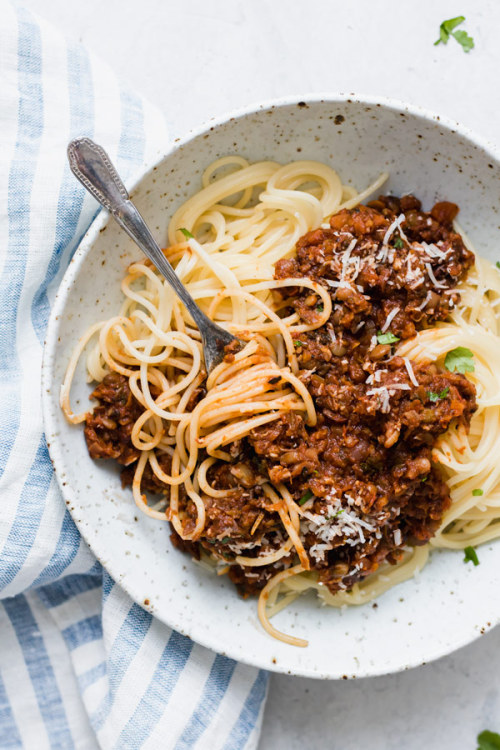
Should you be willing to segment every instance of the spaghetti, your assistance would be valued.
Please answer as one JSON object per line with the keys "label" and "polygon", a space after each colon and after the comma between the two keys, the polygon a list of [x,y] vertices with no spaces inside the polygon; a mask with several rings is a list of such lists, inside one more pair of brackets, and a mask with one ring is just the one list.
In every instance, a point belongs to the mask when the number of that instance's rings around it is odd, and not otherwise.
{"label": "spaghetti", "polygon": [[[500,536],[500,472],[495,459],[500,443],[500,372],[492,357],[499,335],[500,276],[488,262],[473,257],[471,245],[451,228],[450,204],[439,204],[426,215],[414,198],[385,199],[354,209],[382,186],[385,174],[359,195],[328,166],[307,160],[282,166],[273,162],[250,163],[233,155],[217,161],[204,172],[201,190],[176,211],[169,225],[167,256],[198,305],[213,319],[246,342],[240,350],[235,347],[209,375],[205,373],[199,333],[185,308],[171,293],[167,284],[148,261],[132,263],[122,284],[124,302],[118,316],[92,326],[81,339],[71,359],[61,393],[61,405],[70,423],[84,423],[90,456],[116,458],[124,467],[122,481],[131,484],[136,504],[151,517],[172,522],[174,543],[185,551],[212,561],[247,594],[260,592],[259,616],[268,633],[296,646],[308,643],[275,630],[268,619],[303,592],[314,588],[326,604],[337,606],[367,602],[424,567],[430,547],[465,548]],[[72,413],[69,393],[77,364],[86,349],[89,380],[99,383],[93,395],[99,401],[92,415]],[[474,363],[467,376],[445,368],[446,355],[460,348],[469,352]],[[376,478],[378,461],[388,462],[392,485]],[[358,459],[337,459],[350,450]]]}

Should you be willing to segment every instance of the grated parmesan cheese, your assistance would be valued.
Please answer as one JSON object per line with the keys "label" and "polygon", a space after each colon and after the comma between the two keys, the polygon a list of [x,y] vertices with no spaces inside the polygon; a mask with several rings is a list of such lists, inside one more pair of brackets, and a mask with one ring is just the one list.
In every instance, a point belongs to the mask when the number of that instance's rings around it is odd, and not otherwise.
{"label": "grated parmesan cheese", "polygon": [[382,333],[386,332],[388,329],[394,318],[398,313],[401,307],[397,306],[389,313],[384,324],[381,329]]}
{"label": "grated parmesan cheese", "polygon": [[405,279],[406,283],[417,282],[414,286],[420,285],[424,280],[423,274],[421,268],[417,265],[414,269],[411,264],[412,260],[412,256],[408,254],[406,262],[406,274]]}
{"label": "grated parmesan cheese", "polygon": [[425,263],[425,267],[426,267],[429,278],[433,284],[436,288],[440,288],[442,289],[446,287],[446,285],[439,282],[438,281],[435,276],[432,267],[430,263]]}
{"label": "grated parmesan cheese", "polygon": [[419,386],[419,383],[414,373],[410,360],[406,357],[404,357],[403,360],[410,379],[413,384],[417,387]]}
{"label": "grated parmesan cheese", "polygon": [[373,395],[377,396],[381,413],[390,413],[390,396],[395,394],[396,390],[411,390],[409,385],[400,383],[394,383],[392,384],[387,384],[383,386],[370,389],[371,390],[366,391],[366,395]]}
{"label": "grated parmesan cheese", "polygon": [[355,237],[350,243],[346,249],[342,254],[342,267],[340,281],[344,282],[350,260],[350,256],[352,251],[357,244],[357,240]]}
{"label": "grated parmesan cheese", "polygon": [[334,330],[333,327],[329,326],[327,328],[328,333],[333,344],[337,343],[337,338]]}
{"label": "grated parmesan cheese", "polygon": [[259,540],[254,540],[247,542],[230,542],[226,545],[230,551],[237,555],[241,555],[241,553],[254,548],[262,546],[263,542],[265,544],[269,542],[264,536]]}
{"label": "grated parmesan cheese", "polygon": [[309,554],[319,560],[324,560],[324,553],[334,548],[336,539],[342,538],[342,542],[351,546],[362,544],[366,541],[365,532],[369,534],[377,532],[377,528],[372,521],[359,515],[355,507],[356,499],[346,493],[344,497],[344,505],[341,498],[337,498],[334,489],[327,498],[327,505],[325,514],[315,514],[306,511],[302,513],[301,530],[302,534],[313,533],[318,540],[309,550]]}
{"label": "grated parmesan cheese", "polygon": [[432,295],[430,291],[428,291],[426,297],[419,307],[418,305],[415,309],[419,310],[423,310],[426,307],[430,300]]}
{"label": "grated parmesan cheese", "polygon": [[379,408],[382,413],[390,413],[390,396],[389,391],[384,387],[372,389],[366,392],[366,395],[376,395],[378,399]]}
{"label": "grated parmesan cheese", "polygon": [[387,246],[389,240],[392,235],[396,229],[400,229],[399,230],[400,235],[403,240],[407,240],[407,239],[400,225],[405,221],[405,214],[400,214],[392,223],[387,230],[384,236],[383,243],[384,246]]}
{"label": "grated parmesan cheese", "polygon": [[446,258],[447,253],[441,250],[436,244],[432,243],[420,242],[421,246],[428,255],[433,258],[438,258],[442,260]]}

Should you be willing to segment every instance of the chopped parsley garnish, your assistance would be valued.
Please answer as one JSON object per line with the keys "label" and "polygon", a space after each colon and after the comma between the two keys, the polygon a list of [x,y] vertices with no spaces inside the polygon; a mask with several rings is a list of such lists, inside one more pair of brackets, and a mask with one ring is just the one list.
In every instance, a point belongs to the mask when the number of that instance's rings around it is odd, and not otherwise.
{"label": "chopped parsley garnish", "polygon": [[377,340],[379,344],[392,344],[398,342],[400,339],[391,332],[383,333],[380,330],[377,334]]}
{"label": "chopped parsley garnish", "polygon": [[222,544],[226,544],[230,542],[231,540],[231,538],[229,537],[224,537],[221,541]]}
{"label": "chopped parsley garnish", "polygon": [[456,27],[462,24],[465,20],[465,16],[460,16],[446,20],[441,23],[439,31],[440,35],[438,40],[434,44],[435,46],[442,43],[446,45],[451,35],[462,47],[467,54],[474,46],[473,38],[468,35],[466,31],[460,30],[455,31]]}
{"label": "chopped parsley garnish", "polygon": [[332,520],[337,517],[341,515],[344,512],[343,509],[341,509],[337,511],[332,515],[326,516],[327,520]]}
{"label": "chopped parsley garnish", "polygon": [[428,480],[428,476],[426,476],[422,478],[421,481],[422,482],[426,482]]}
{"label": "chopped parsley garnish", "polygon": [[316,311],[321,312],[325,311],[324,310],[324,305],[322,304],[320,304],[316,306]]}
{"label": "chopped parsley garnish", "polygon": [[496,261],[496,266],[499,270],[500,268],[500,261]]}
{"label": "chopped parsley garnish", "polygon": [[450,389],[449,386],[448,386],[438,393],[432,391],[428,391],[427,393],[428,397],[431,402],[436,402],[445,398],[448,394]]}
{"label": "chopped parsley garnish", "polygon": [[473,496],[481,496],[484,494],[483,490],[478,488],[473,490],[472,493]]}
{"label": "chopped parsley garnish", "polygon": [[309,490],[300,498],[299,503],[299,505],[303,505],[309,500],[313,497],[313,493]]}
{"label": "chopped parsley garnish", "polygon": [[298,340],[297,340],[295,341],[294,342],[294,346],[298,348],[298,347],[302,347],[304,345],[302,341]]}
{"label": "chopped parsley garnish", "polygon": [[180,228],[180,230],[183,234],[185,237],[189,239],[194,238],[194,236],[190,231],[185,228]]}
{"label": "chopped parsley garnish", "polygon": [[464,550],[465,555],[464,560],[466,563],[470,561],[476,566],[480,564],[477,555],[475,548],[471,546],[467,546]]}
{"label": "chopped parsley garnish", "polygon": [[454,31],[453,35],[457,42],[462,46],[463,50],[467,53],[474,48],[474,41],[472,37],[468,35],[468,33],[464,30],[459,30],[455,32]]}
{"label": "chopped parsley garnish", "polygon": [[445,360],[445,368],[451,372],[457,372],[464,374],[467,372],[474,372],[475,369],[473,359],[473,354],[471,350],[465,347],[456,347],[456,348],[447,353]]}
{"label": "chopped parsley garnish", "polygon": [[396,237],[394,244],[395,248],[400,249],[404,247],[404,243],[402,239],[399,236],[397,239]]}
{"label": "chopped parsley garnish", "polygon": [[478,746],[477,750],[500,750],[500,734],[488,730],[484,730],[479,734],[477,738]]}

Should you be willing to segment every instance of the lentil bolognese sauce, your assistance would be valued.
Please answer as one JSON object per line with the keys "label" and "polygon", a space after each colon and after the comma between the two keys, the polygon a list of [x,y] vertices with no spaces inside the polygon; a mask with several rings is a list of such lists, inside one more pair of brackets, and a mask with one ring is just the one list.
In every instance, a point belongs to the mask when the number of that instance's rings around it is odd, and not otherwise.
{"label": "lentil bolognese sauce", "polygon": [[[173,312],[177,340],[162,339],[159,319],[142,327],[157,337],[138,361],[135,354],[141,336],[121,336],[134,314],[143,321],[155,298],[153,293],[133,303],[132,313],[100,328],[100,343],[89,370],[100,383],[90,395],[96,404],[92,411],[76,417],[69,408],[69,384],[63,388],[62,405],[71,421],[85,421],[85,440],[92,459],[113,459],[121,463],[122,486],[132,485],[137,504],[155,517],[171,521],[173,545],[197,559],[208,559],[235,584],[243,597],[259,594],[259,615],[269,633],[295,645],[307,645],[303,640],[280,633],[267,621],[282,586],[285,604],[313,584],[327,603],[348,603],[350,593],[382,570],[398,569],[419,548],[458,519],[445,520],[452,505],[450,471],[439,458],[440,447],[450,459],[441,439],[449,434],[476,447],[478,438],[466,438],[476,409],[476,387],[470,378],[472,351],[452,345],[446,353],[462,351],[470,366],[449,366],[442,352],[412,353],[411,346],[432,329],[445,334],[461,301],[461,290],[475,264],[474,254],[454,227],[457,205],[439,201],[427,214],[415,196],[383,196],[362,206],[347,194],[327,221],[303,234],[286,257],[273,257],[274,278],[246,287],[244,321],[236,315],[235,331],[247,343],[228,349],[223,363],[208,377],[199,358],[199,336]],[[186,254],[198,261],[207,259],[189,230],[187,243],[175,243],[165,251],[173,262]],[[233,305],[222,318],[230,326],[237,294],[219,270],[222,287],[214,292],[213,315],[229,296]],[[131,279],[145,273],[156,284],[153,268],[146,261]],[[145,493],[161,496],[157,504],[150,505]],[[192,351],[181,336],[190,336],[195,345]],[[491,514],[485,526],[495,526]],[[294,588],[292,578],[302,582]]]}

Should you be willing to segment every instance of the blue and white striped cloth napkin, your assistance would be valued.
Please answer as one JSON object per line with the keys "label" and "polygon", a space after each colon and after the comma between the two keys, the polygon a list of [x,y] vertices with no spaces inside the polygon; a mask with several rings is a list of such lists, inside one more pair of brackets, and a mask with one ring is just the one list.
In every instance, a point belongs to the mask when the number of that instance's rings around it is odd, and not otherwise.
{"label": "blue and white striped cloth napkin", "polygon": [[55,30],[26,11],[0,0],[0,323],[0,653],[0,747],[34,750],[84,748],[133,748],[249,750],[256,747],[267,687],[267,675],[204,649],[165,626],[132,602],[100,567],[78,533],[63,504],[50,463],[43,434],[40,400],[40,371],[44,334],[54,296],[64,270],[98,207],[69,173],[64,147],[73,136],[88,135],[105,145],[121,174],[128,176],[165,147],[166,133],[162,115],[143,100],[121,89],[112,71],[80,46],[68,44]]}

